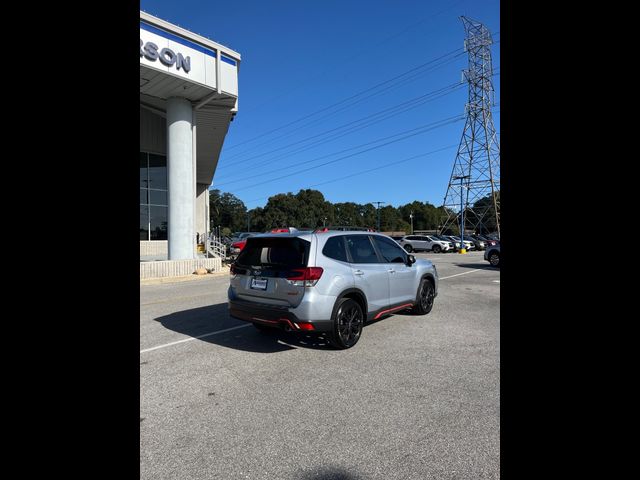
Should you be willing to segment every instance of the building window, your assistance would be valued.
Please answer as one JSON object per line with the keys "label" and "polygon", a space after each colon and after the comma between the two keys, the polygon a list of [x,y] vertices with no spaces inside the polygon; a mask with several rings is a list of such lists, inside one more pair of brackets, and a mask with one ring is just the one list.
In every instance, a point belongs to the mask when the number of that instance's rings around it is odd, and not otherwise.
{"label": "building window", "polygon": [[140,240],[167,240],[168,233],[168,200],[166,156],[144,152],[140,152]]}

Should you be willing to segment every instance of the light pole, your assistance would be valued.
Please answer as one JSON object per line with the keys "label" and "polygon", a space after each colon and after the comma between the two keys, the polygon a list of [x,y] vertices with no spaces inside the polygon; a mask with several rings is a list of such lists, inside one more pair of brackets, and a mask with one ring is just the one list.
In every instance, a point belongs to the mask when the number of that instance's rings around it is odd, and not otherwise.
{"label": "light pole", "polygon": [[248,210],[247,213],[247,232],[250,232],[250,214]]}
{"label": "light pole", "polygon": [[411,233],[413,236],[414,231],[413,226],[413,212],[412,210],[410,214],[411,226]]}
{"label": "light pole", "polygon": [[460,233],[461,243],[459,251],[460,254],[467,254],[465,247],[464,240],[464,220],[463,197],[463,179],[469,179],[470,175],[465,176],[455,176],[451,179],[456,180],[460,180],[461,203],[460,204]]}
{"label": "light pole", "polygon": [[382,202],[378,201],[376,202],[371,202],[377,204],[377,231],[380,232],[380,204],[383,204],[387,202]]}
{"label": "light pole", "polygon": [[323,220],[323,227],[326,227],[326,223],[327,217],[324,217]]}

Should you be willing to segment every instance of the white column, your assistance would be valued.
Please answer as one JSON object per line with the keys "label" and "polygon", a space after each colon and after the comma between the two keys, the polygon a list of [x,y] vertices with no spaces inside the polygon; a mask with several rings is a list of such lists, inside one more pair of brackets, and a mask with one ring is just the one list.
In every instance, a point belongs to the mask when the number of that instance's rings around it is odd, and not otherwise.
{"label": "white column", "polygon": [[167,100],[167,167],[169,193],[168,212],[168,260],[195,259],[194,244],[194,204],[195,200],[193,166],[192,111],[192,105],[187,99],[174,97]]}

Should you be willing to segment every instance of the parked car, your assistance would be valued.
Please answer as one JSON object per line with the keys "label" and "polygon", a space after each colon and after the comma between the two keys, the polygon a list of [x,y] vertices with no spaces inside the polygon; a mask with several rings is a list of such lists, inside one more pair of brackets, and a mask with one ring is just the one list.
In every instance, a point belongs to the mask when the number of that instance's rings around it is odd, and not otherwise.
{"label": "parked car", "polygon": [[241,241],[249,237],[250,236],[256,235],[262,233],[260,232],[236,232],[232,235],[231,240],[232,238],[232,243]]}
{"label": "parked car", "polygon": [[495,245],[499,245],[500,242],[496,233],[495,237],[493,236],[481,235],[477,235],[477,237],[481,239],[485,244],[485,248]]}
{"label": "parked car", "polygon": [[463,242],[466,250],[473,250],[474,248],[474,244],[472,241],[468,240],[466,236],[462,239],[458,236],[450,236],[454,241],[459,242],[457,243]]}
{"label": "parked car", "polygon": [[432,251],[435,253],[446,252],[453,248],[451,242],[444,240],[442,240],[430,235],[409,235],[404,237],[398,242],[407,252],[418,251]]}
{"label": "parked car", "polygon": [[456,240],[453,236],[445,235],[441,235],[437,238],[450,242],[453,246],[453,251],[457,252],[458,250],[459,252],[461,244],[460,239]]}
{"label": "parked car", "polygon": [[256,235],[260,235],[260,232],[243,232],[241,238],[241,239],[234,242],[230,245],[229,251],[231,255],[238,255],[244,248],[246,244],[247,239]]}
{"label": "parked car", "polygon": [[269,234],[248,238],[246,245],[230,269],[231,278],[228,293],[230,316],[253,323],[258,330],[265,331],[275,328],[301,333],[315,332],[324,334],[330,343],[340,349],[352,348],[359,340],[365,322],[408,309],[420,315],[428,314],[431,310],[438,292],[438,276],[435,266],[428,260],[417,260],[385,235],[369,232],[328,231],[320,233]]}
{"label": "parked car", "polygon": [[486,249],[484,255],[484,259],[488,261],[492,266],[496,267],[500,267],[501,263],[500,256],[500,244],[498,243],[497,245],[489,246]]}
{"label": "parked car", "polygon": [[475,250],[481,251],[484,250],[486,246],[485,244],[485,240],[480,237],[481,236],[475,235],[465,235],[465,240],[467,239],[474,243]]}

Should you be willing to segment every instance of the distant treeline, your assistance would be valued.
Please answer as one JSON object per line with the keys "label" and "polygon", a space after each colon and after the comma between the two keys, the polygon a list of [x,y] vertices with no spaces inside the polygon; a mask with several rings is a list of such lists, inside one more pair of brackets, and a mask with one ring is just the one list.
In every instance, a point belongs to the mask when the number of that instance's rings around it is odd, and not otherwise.
{"label": "distant treeline", "polygon": [[[231,193],[222,193],[216,189],[210,191],[210,215],[212,228],[222,227],[226,232],[249,231],[264,231],[278,227],[295,227],[301,229],[313,229],[324,226],[352,226],[377,228],[377,207],[373,203],[361,204],[352,202],[332,203],[326,200],[320,191],[309,189],[300,190],[297,194],[288,193],[275,195],[269,198],[264,208],[260,207],[248,210],[243,202]],[[427,202],[414,201],[407,204],[395,207],[389,205],[380,207],[380,231],[411,232],[411,213],[413,212],[413,230],[437,230],[448,214],[443,207],[437,207]]]}

